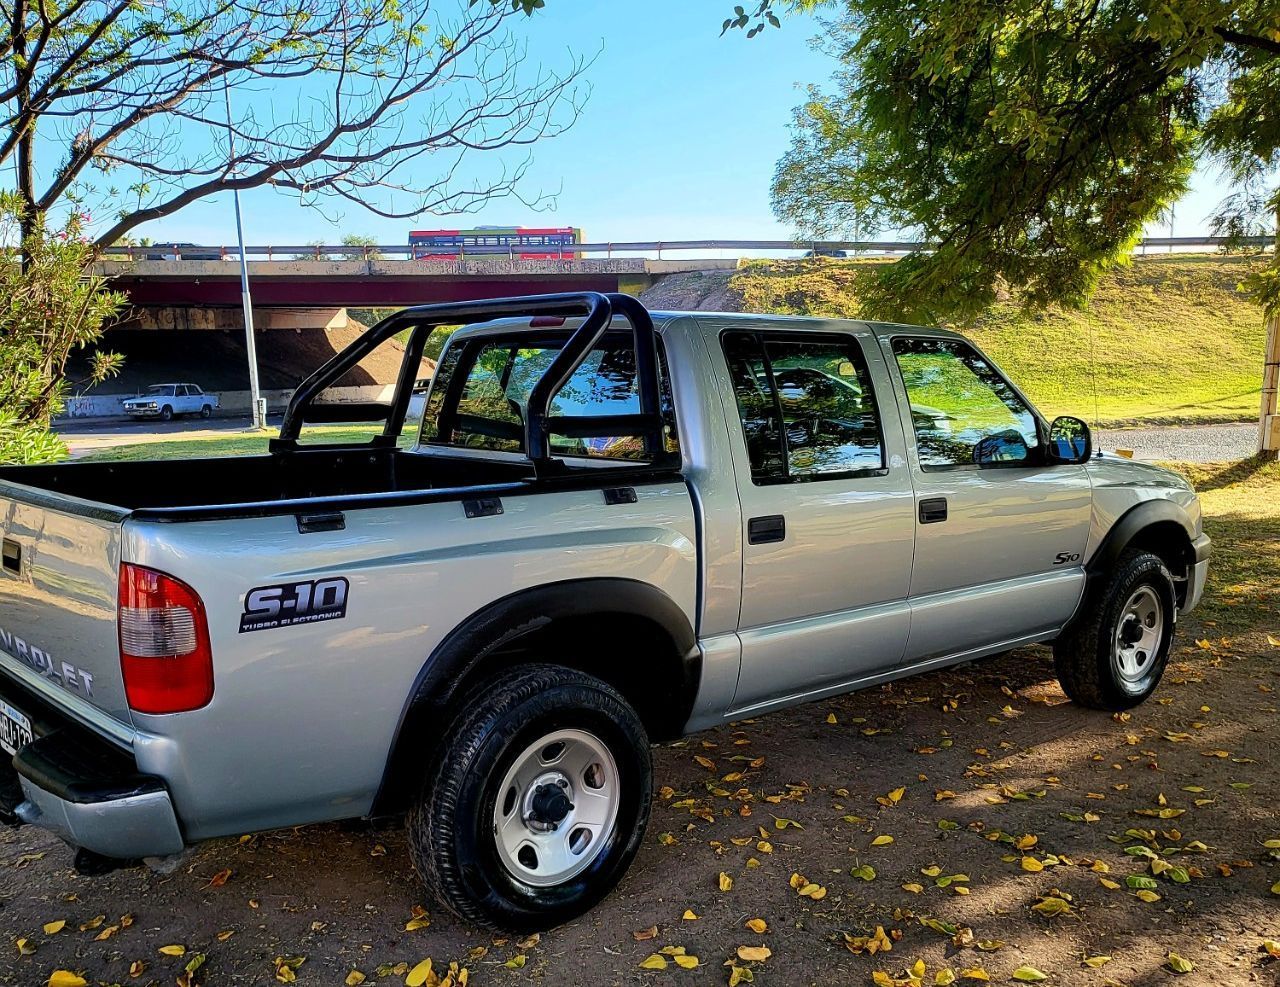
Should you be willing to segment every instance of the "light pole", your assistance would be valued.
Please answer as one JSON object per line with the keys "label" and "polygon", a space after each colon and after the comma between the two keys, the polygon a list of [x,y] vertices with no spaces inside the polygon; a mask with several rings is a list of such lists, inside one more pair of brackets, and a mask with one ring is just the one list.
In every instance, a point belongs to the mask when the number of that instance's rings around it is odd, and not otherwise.
{"label": "light pole", "polygon": [[[233,186],[234,207],[241,278],[241,293],[245,328],[251,402],[252,430],[263,430],[266,426],[266,408],[260,394],[252,309],[241,209],[238,188]],[[234,138],[228,80],[224,74],[224,96],[226,108],[229,149],[229,163],[235,165]]]}

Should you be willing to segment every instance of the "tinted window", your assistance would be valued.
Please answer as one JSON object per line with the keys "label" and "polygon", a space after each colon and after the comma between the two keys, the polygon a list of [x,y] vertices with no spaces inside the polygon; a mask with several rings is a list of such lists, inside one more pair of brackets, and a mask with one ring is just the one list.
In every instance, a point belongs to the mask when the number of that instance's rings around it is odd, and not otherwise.
{"label": "tinted window", "polygon": [[908,395],[921,464],[926,467],[944,467],[979,463],[990,464],[1026,462],[1039,442],[1035,416],[1005,379],[968,344],[948,340],[897,338],[892,345]]}
{"label": "tinted window", "polygon": [[[559,341],[521,347],[511,340],[497,340],[481,344],[456,404],[457,420],[448,437],[437,434],[440,414],[464,347],[452,347],[437,372],[422,437],[426,442],[517,453],[524,453],[524,424],[529,395],[560,349]],[[627,342],[595,348],[549,403],[548,415],[564,417],[634,415],[640,412],[634,345]],[[645,460],[642,438],[630,436],[574,438],[552,434],[550,440],[553,455],[630,460]],[[679,452],[664,356],[659,346],[659,366],[666,452]]]}
{"label": "tinted window", "polygon": [[749,455],[754,483],[763,483],[828,478],[884,468],[882,440],[866,366],[856,342],[849,337],[811,337],[738,332],[725,334],[723,343]]}

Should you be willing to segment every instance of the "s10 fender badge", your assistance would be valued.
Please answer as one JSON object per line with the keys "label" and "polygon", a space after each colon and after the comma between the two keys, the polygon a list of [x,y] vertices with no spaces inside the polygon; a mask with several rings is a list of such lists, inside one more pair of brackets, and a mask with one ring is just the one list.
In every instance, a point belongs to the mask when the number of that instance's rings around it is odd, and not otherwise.
{"label": "s10 fender badge", "polygon": [[238,632],[242,633],[345,618],[349,584],[345,578],[334,577],[318,580],[283,584],[254,588],[246,594],[243,613]]}

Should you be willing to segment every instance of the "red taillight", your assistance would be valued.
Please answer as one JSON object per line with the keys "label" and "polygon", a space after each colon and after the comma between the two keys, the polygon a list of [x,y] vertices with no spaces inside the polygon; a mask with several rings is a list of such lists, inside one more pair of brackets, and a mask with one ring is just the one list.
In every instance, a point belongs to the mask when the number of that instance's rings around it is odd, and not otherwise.
{"label": "red taillight", "polygon": [[557,328],[563,326],[566,320],[564,317],[546,316],[535,316],[530,319],[530,328]]}
{"label": "red taillight", "polygon": [[212,657],[204,605],[197,594],[185,583],[157,571],[126,563],[119,568],[118,623],[121,660],[126,697],[130,708],[140,713],[161,714],[188,711],[208,705],[213,695]]}

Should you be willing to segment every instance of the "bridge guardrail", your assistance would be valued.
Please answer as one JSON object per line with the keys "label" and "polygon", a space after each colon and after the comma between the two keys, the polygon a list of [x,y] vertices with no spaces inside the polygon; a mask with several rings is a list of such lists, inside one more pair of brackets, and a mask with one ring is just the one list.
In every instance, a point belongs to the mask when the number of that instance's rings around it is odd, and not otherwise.
{"label": "bridge guardrail", "polygon": [[[753,240],[703,239],[581,243],[564,252],[564,260],[580,259],[583,254],[603,255],[607,258],[619,254],[637,253],[656,254],[660,260],[664,252],[686,252],[690,250],[816,252],[842,251],[862,255],[889,255],[927,249],[929,245],[922,241]],[[269,260],[303,260],[330,261],[340,259],[368,260],[401,258],[412,262],[415,247],[405,244],[355,246],[341,245],[286,245],[246,245],[245,257]],[[234,245],[151,244],[143,246],[115,246],[103,248],[103,257],[139,260],[239,260],[240,250]],[[1274,236],[1234,238],[1208,236],[1204,237],[1149,237],[1140,241],[1134,252],[1138,253],[1153,249],[1221,248],[1229,245],[1262,249],[1274,244]],[[498,258],[521,259],[515,248],[477,247],[464,249],[460,245],[453,253],[457,259],[478,258]],[[446,248],[432,247],[433,258],[451,252]]]}

